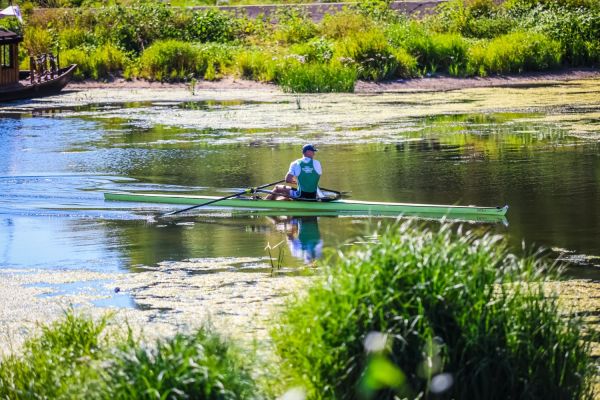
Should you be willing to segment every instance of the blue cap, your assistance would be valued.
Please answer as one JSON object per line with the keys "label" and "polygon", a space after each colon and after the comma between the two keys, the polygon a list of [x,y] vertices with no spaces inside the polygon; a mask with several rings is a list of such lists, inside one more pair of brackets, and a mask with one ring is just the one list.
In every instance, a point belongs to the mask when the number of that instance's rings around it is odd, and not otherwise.
{"label": "blue cap", "polygon": [[303,154],[307,152],[307,151],[311,151],[311,150],[315,152],[318,151],[316,148],[313,144],[307,144],[303,146],[302,151]]}

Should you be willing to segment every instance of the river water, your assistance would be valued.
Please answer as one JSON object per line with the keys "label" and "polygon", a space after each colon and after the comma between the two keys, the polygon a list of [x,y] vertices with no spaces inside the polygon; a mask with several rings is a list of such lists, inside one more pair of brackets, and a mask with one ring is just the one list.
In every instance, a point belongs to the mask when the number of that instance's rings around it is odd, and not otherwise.
{"label": "river water", "polygon": [[[313,142],[320,148],[317,155],[325,170],[321,183],[325,186],[351,192],[353,199],[446,204],[510,205],[506,220],[494,223],[466,222],[468,228],[504,234],[512,250],[532,252],[541,247],[552,250],[551,255],[572,263],[569,273],[600,278],[600,82],[592,80],[533,87],[473,89],[441,93],[397,93],[354,95],[286,95],[273,91],[218,91],[191,93],[185,90],[97,90],[73,91],[49,99],[4,105],[0,110],[0,268],[14,270],[87,270],[105,272],[135,272],[160,263],[190,259],[249,258],[260,260],[269,266],[269,250],[279,266],[300,266],[359,241],[358,236],[371,234],[378,223],[391,224],[393,219],[350,217],[303,217],[269,216],[219,209],[201,210],[165,223],[151,217],[174,208],[164,205],[104,202],[103,191],[125,190],[227,195],[238,189],[282,179],[290,162],[299,157],[302,143]],[[422,221],[436,227],[437,221]]]}

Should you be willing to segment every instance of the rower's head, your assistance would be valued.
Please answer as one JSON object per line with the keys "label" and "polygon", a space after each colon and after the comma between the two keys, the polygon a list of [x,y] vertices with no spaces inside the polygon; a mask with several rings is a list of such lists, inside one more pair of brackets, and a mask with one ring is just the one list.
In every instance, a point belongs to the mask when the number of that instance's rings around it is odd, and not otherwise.
{"label": "rower's head", "polygon": [[303,146],[302,151],[303,155],[306,157],[313,158],[316,151],[317,152],[318,151],[316,147],[312,144],[307,144]]}

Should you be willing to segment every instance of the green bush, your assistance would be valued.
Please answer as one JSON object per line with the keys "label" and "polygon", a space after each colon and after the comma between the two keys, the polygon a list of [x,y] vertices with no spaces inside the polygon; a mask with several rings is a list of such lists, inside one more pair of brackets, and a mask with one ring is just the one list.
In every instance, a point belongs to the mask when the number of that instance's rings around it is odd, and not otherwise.
{"label": "green bush", "polygon": [[415,57],[408,53],[408,51],[402,48],[398,48],[393,50],[392,54],[396,61],[397,65],[394,73],[394,77],[401,78],[410,78],[418,76],[418,63]]}
{"label": "green bush", "polygon": [[590,354],[590,339],[578,317],[559,311],[556,298],[544,292],[541,277],[554,275],[545,264],[507,254],[505,245],[499,237],[460,232],[455,234],[448,225],[436,232],[420,229],[411,224],[404,224],[377,234],[377,242],[357,248],[325,269],[325,275],[302,297],[289,302],[272,334],[277,353],[282,358],[285,383],[304,387],[310,399],[341,398],[357,398],[359,391],[378,399],[409,398],[496,399],[570,399],[589,398],[593,361]]}
{"label": "green bush", "polygon": [[496,38],[488,42],[482,42],[472,47],[469,52],[467,70],[468,74],[475,74],[484,75],[492,73],[520,73],[524,71],[530,71],[543,70],[556,67],[560,64],[562,54],[559,43],[549,39],[544,35],[531,32],[516,32]]}
{"label": "green bush", "polygon": [[83,29],[76,27],[71,28],[67,28],[60,31],[59,35],[59,39],[60,45],[62,49],[69,49],[82,48],[86,47],[95,46],[98,41],[96,37],[89,30]]}
{"label": "green bush", "polygon": [[465,69],[469,44],[463,37],[455,33],[432,33],[426,30],[424,26],[415,22],[409,23],[390,25],[386,31],[386,34],[392,44],[405,49],[417,59],[420,69],[424,71],[454,71],[458,74]]}
{"label": "green bush", "polygon": [[38,54],[53,52],[55,49],[55,39],[49,30],[36,27],[32,27],[25,30],[25,33],[22,45],[28,55],[40,55]]}
{"label": "green bush", "polygon": [[600,54],[597,50],[600,39],[600,5],[591,9],[584,8],[550,7],[537,6],[519,17],[519,25],[524,29],[538,32],[560,42],[565,61],[572,65],[593,65],[600,62]]}
{"label": "green bush", "polygon": [[287,92],[302,93],[350,92],[353,92],[357,77],[357,73],[354,68],[336,64],[305,63],[293,60],[288,62],[279,75],[277,83],[282,86],[283,90]]}
{"label": "green bush", "polygon": [[461,0],[452,0],[441,5],[438,13],[429,18],[430,25],[433,30],[443,32],[458,33],[466,37],[483,38],[492,38],[509,32],[517,25],[517,21],[508,14],[505,9],[499,6],[492,0],[472,0],[464,2]]}
{"label": "green bush", "polygon": [[244,78],[259,81],[268,82],[272,82],[277,79],[279,58],[273,53],[267,51],[254,49],[256,50],[251,50],[241,51],[236,57],[234,63],[238,74]]}
{"label": "green bush", "polygon": [[349,59],[356,63],[359,78],[367,80],[379,81],[393,77],[397,68],[397,62],[392,53],[393,50],[382,32],[378,30],[373,30],[359,34],[355,34],[341,40],[336,43],[336,57],[344,59]]}
{"label": "green bush", "polygon": [[156,41],[142,53],[140,60],[140,75],[144,78],[152,80],[167,81],[174,81],[190,79],[198,73],[199,69],[198,60],[200,56],[200,52],[199,48],[190,43],[174,40]]}
{"label": "green bush", "polygon": [[523,9],[534,8],[540,5],[544,7],[549,6],[554,6],[572,8],[597,8],[598,4],[597,0],[507,0],[503,7],[510,9]]}
{"label": "green bush", "polygon": [[0,397],[4,399],[83,398],[87,389],[95,390],[98,386],[100,368],[95,367],[95,361],[105,356],[107,342],[102,338],[101,334],[106,325],[106,318],[96,322],[89,319],[78,317],[70,310],[62,320],[43,328],[41,335],[27,341],[24,345],[22,356],[12,355],[0,361]]}
{"label": "green bush", "polygon": [[278,14],[278,22],[274,32],[274,39],[279,42],[291,44],[304,42],[314,37],[317,33],[317,27],[307,15],[294,8],[285,8],[280,12]]}
{"label": "green bush", "polygon": [[398,13],[390,8],[390,4],[392,3],[392,0],[359,0],[357,5],[357,9],[363,14],[368,17],[379,22],[392,21],[398,18]]}
{"label": "green bush", "polygon": [[322,36],[333,39],[341,39],[351,35],[357,34],[363,32],[368,32],[374,28],[374,21],[363,14],[350,10],[345,10],[341,12],[330,14],[325,14],[323,19],[320,24],[319,29]]}
{"label": "green bush", "polygon": [[202,77],[206,80],[214,80],[220,78],[222,74],[226,72],[233,64],[239,48],[233,45],[217,43],[207,43],[198,46],[199,51],[196,68],[198,77]]}
{"label": "green bush", "polygon": [[332,60],[334,49],[334,43],[324,38],[316,38],[304,43],[295,45],[290,47],[291,53],[300,55],[305,58],[306,62],[313,62],[326,63]]}
{"label": "green bush", "polygon": [[173,9],[164,3],[150,0],[137,0],[126,6],[119,4],[98,9],[96,32],[96,36],[103,38],[118,45],[128,51],[132,51],[139,54],[148,46],[158,40],[176,38],[182,34],[176,31],[173,24]]}
{"label": "green bush", "polygon": [[457,34],[433,34],[431,37],[431,47],[423,49],[420,60],[426,66],[435,66],[432,68],[439,68],[445,70],[451,70],[459,71],[463,69],[466,64],[469,45],[463,37]]}
{"label": "green bush", "polygon": [[196,334],[190,335],[179,334],[168,340],[158,342],[154,349],[131,342],[121,348],[110,362],[110,366],[107,370],[107,392],[105,398],[120,399],[215,399],[223,400],[232,399],[255,399],[260,397],[250,373],[247,361],[243,361],[238,351],[220,337],[204,329],[200,329]]}
{"label": "green bush", "polygon": [[222,43],[231,41],[235,39],[239,26],[237,20],[227,13],[215,9],[199,10],[193,12],[193,15],[187,26],[186,40],[205,42],[218,42]]}
{"label": "green bush", "polygon": [[62,52],[60,56],[61,66],[67,66],[71,64],[79,64],[74,74],[74,78],[79,80],[90,78],[96,80],[110,78],[120,75],[129,66],[130,62],[128,55],[113,44],[108,43],[97,48],[79,49],[70,49]]}
{"label": "green bush", "polygon": [[204,327],[192,335],[180,335],[158,342],[155,347],[140,344],[130,333],[125,337],[124,332],[106,329],[108,316],[96,322],[86,317],[75,315],[73,311],[68,311],[64,319],[43,328],[40,336],[29,339],[25,344],[21,355],[12,355],[0,361],[0,398],[7,399],[148,399],[154,398],[175,399],[191,398],[220,399],[260,398],[260,394],[250,374],[248,355],[243,359],[240,351]]}

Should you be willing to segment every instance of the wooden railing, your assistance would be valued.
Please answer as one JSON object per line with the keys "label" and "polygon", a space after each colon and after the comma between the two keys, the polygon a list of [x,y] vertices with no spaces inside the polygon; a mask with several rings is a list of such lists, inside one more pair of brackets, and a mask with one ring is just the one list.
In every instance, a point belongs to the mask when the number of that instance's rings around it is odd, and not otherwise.
{"label": "wooden railing", "polygon": [[59,61],[58,56],[54,56],[51,52],[46,54],[41,54],[37,56],[30,56],[30,79],[32,84],[39,83],[52,79],[58,76],[59,72]]}

